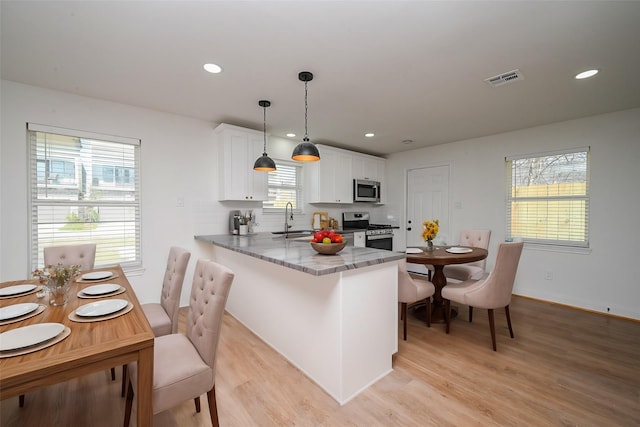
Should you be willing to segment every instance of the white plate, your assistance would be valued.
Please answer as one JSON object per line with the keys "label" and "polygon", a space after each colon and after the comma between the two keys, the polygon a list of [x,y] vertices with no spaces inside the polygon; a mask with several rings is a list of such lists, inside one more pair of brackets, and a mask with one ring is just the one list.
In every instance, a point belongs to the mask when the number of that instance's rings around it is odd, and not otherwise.
{"label": "white plate", "polygon": [[117,284],[102,284],[100,285],[95,285],[85,288],[82,292],[83,294],[95,296],[96,295],[102,295],[111,293],[115,292],[121,288],[121,286]]}
{"label": "white plate", "polygon": [[456,247],[452,247],[446,249],[447,252],[456,254],[460,254],[472,252],[472,249],[470,248]]}
{"label": "white plate", "polygon": [[413,254],[422,253],[423,251],[419,248],[406,248],[406,253],[409,254]]}
{"label": "white plate", "polygon": [[25,284],[23,285],[17,285],[4,288],[0,289],[0,297],[13,295],[17,295],[32,291],[37,287],[37,285],[31,284]]}
{"label": "white plate", "polygon": [[12,305],[6,307],[0,308],[0,321],[11,319],[30,313],[38,308],[39,305],[35,303],[20,303]]}
{"label": "white plate", "polygon": [[42,323],[16,328],[0,334],[0,351],[9,351],[31,346],[45,342],[55,337],[65,330],[64,324],[54,323]]}
{"label": "white plate", "polygon": [[114,313],[123,309],[128,305],[128,301],[121,299],[109,299],[107,300],[98,301],[83,305],[76,310],[76,315],[83,317],[94,317],[103,316]]}
{"label": "white plate", "polygon": [[87,273],[81,276],[82,281],[83,280],[99,280],[108,278],[112,276],[113,276],[113,272],[109,271],[95,271],[97,272],[93,272]]}

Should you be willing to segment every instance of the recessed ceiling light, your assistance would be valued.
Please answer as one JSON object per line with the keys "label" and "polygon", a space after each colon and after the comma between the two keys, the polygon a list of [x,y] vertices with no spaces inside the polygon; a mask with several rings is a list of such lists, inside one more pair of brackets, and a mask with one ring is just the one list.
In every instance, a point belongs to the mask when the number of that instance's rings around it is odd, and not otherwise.
{"label": "recessed ceiling light", "polygon": [[576,79],[583,79],[591,77],[595,75],[600,71],[596,69],[592,69],[580,73],[575,76]]}
{"label": "recessed ceiling light", "polygon": [[366,137],[370,138],[375,136],[375,134],[373,133],[366,133],[365,136]]}
{"label": "recessed ceiling light", "polygon": [[296,134],[294,133],[287,133],[286,136],[291,138],[296,137]]}
{"label": "recessed ceiling light", "polygon": [[223,70],[222,69],[219,65],[211,63],[208,63],[204,65],[204,68],[207,72],[215,74],[219,73]]}
{"label": "recessed ceiling light", "polygon": [[410,139],[406,139],[402,141],[402,143],[408,145],[408,144],[412,144],[413,142],[414,141]]}

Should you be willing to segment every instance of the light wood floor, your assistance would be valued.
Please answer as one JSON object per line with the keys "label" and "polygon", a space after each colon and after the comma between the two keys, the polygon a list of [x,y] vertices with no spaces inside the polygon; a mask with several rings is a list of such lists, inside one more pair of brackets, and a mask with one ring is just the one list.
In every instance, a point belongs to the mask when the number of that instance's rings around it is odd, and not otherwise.
{"label": "light wood floor", "polygon": [[[216,375],[219,415],[221,426],[539,426],[640,426],[640,323],[516,297],[510,306],[516,339],[509,339],[503,312],[496,313],[498,353],[491,350],[486,310],[475,309],[473,323],[468,324],[466,308],[461,307],[461,314],[452,324],[452,334],[447,336],[441,323],[429,328],[410,316],[409,341],[399,343],[399,351],[394,360],[394,371],[342,407],[284,359],[230,316],[225,315]],[[120,378],[111,383],[106,371],[28,394],[25,409],[18,408],[17,398],[5,399],[0,405],[2,426],[121,426],[124,403],[119,394]],[[191,401],[155,417],[156,426],[210,426],[205,397],[201,414],[196,414]]]}

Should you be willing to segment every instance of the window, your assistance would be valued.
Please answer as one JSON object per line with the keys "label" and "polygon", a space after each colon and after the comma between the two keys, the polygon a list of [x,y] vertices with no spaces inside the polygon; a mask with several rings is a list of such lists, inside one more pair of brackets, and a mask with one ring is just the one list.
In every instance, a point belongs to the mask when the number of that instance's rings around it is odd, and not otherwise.
{"label": "window", "polygon": [[526,242],[566,246],[589,247],[589,147],[570,151],[540,154],[523,157],[507,158],[507,238],[519,237]]}
{"label": "window", "polygon": [[31,217],[31,269],[44,266],[43,248],[47,246],[96,242],[96,267],[118,264],[128,267],[141,265],[141,250],[139,158],[140,141],[134,139],[100,135],[79,131],[63,129],[28,123],[30,207]]}
{"label": "window", "polygon": [[268,200],[263,202],[263,206],[264,212],[279,212],[284,210],[288,202],[292,203],[294,211],[302,212],[302,201],[301,166],[290,162],[275,160],[277,170],[268,172]]}

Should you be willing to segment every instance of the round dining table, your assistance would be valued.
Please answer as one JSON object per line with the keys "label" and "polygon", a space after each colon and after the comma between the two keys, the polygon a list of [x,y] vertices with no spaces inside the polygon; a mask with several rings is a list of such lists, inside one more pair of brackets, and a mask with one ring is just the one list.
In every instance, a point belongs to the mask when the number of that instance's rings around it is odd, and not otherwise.
{"label": "round dining table", "polygon": [[[482,260],[486,258],[489,252],[485,249],[472,247],[454,246],[436,246],[433,251],[427,251],[425,247],[412,248],[408,248],[406,258],[407,263],[421,264],[433,266],[434,271],[432,279],[432,282],[435,287],[435,293],[433,299],[431,317],[431,322],[445,322],[444,303],[442,296],[442,290],[447,284],[447,279],[444,273],[444,267],[447,265],[468,263]],[[419,316],[425,315],[419,304],[414,308],[414,313]],[[457,317],[457,307],[451,306],[451,313],[452,317]]]}

